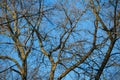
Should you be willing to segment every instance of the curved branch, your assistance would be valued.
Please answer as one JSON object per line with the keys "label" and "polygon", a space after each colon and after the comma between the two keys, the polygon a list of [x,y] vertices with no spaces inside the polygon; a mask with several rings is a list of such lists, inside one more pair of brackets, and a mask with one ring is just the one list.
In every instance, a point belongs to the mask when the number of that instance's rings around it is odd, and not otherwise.
{"label": "curved branch", "polygon": [[67,70],[63,72],[57,79],[58,80],[60,80],[69,73],[69,72],[77,67],[86,60],[93,51],[94,51],[95,47],[94,45],[89,51],[82,59],[72,66],[66,69]]}
{"label": "curved branch", "polygon": [[7,59],[15,63],[16,65],[19,69],[20,70],[21,70],[21,66],[19,64],[15,59],[8,56],[0,56],[0,59],[4,59],[3,60]]}
{"label": "curved branch", "polygon": [[4,70],[0,71],[0,73],[2,73],[10,69],[15,66],[17,65],[15,64],[11,66]]}

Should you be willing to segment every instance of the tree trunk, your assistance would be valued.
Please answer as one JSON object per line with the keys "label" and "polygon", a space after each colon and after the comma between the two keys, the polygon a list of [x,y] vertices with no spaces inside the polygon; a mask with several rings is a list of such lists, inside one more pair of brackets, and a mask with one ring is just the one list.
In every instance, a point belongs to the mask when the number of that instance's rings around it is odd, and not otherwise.
{"label": "tree trunk", "polygon": [[22,80],[27,80],[27,61],[25,60],[23,60],[22,69],[22,74],[21,72]]}
{"label": "tree trunk", "polygon": [[106,65],[109,60],[110,56],[110,54],[114,46],[115,42],[116,41],[111,41],[110,45],[104,59],[97,73],[95,77],[95,80],[99,80],[102,73]]}
{"label": "tree trunk", "polygon": [[54,73],[56,68],[56,64],[54,64],[56,63],[52,64],[50,74],[50,79],[48,80],[54,80]]}

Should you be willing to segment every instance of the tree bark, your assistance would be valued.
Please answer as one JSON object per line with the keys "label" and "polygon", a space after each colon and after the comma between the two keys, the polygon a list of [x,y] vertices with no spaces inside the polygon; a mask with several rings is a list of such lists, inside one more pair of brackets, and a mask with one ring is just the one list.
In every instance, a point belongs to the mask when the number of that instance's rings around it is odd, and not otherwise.
{"label": "tree bark", "polygon": [[102,73],[106,65],[109,60],[110,56],[110,54],[114,46],[115,42],[116,41],[111,41],[110,45],[104,59],[97,73],[95,77],[95,80],[99,80]]}
{"label": "tree bark", "polygon": [[56,68],[56,64],[54,64],[56,63],[52,64],[50,74],[50,79],[48,80],[54,80],[54,73]]}
{"label": "tree bark", "polygon": [[22,68],[23,66],[21,73],[22,80],[27,80],[27,62],[28,61],[24,60],[23,61]]}

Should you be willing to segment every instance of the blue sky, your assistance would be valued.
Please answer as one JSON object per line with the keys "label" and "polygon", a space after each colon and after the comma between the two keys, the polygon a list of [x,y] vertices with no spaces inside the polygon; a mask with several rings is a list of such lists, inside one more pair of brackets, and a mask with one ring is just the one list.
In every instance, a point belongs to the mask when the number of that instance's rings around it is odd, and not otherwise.
{"label": "blue sky", "polygon": [[[65,30],[63,27],[65,26],[68,31],[71,26],[69,21],[66,21],[66,17],[65,13],[62,9],[63,6],[66,9],[67,13],[70,17],[70,19],[74,21],[81,13],[85,8],[86,4],[81,4],[83,3],[82,1],[78,2],[77,1],[79,0],[66,0],[69,2],[65,2],[65,0],[62,0],[61,1],[62,4],[65,3],[62,7],[60,4],[59,5],[60,0],[58,1],[56,0],[44,0],[44,3],[46,7],[43,8],[45,9],[51,7],[54,5],[57,7],[55,4],[55,2],[58,6],[59,7],[61,6],[61,8],[60,9],[56,9],[45,15],[47,16],[43,18],[43,20],[40,25],[40,30],[39,30],[43,37],[45,32],[46,35],[50,37],[45,39],[47,40],[43,41],[43,42],[45,49],[48,51],[55,47],[55,46],[59,45],[61,35],[62,35]],[[94,31],[94,23],[95,17],[92,12],[88,9],[87,8],[87,12],[81,17],[76,26],[76,29],[73,30],[79,32],[74,32],[72,33],[67,41],[66,46],[68,46],[76,41],[85,40],[89,41],[81,44],[83,46],[83,50],[85,50],[83,54],[81,53],[79,54],[85,55],[87,51],[91,48],[92,44],[91,43],[93,39],[93,35],[92,34]],[[35,69],[36,66],[39,66],[38,63],[42,63],[41,64],[38,70],[39,71],[38,74],[40,74],[42,76],[48,77],[51,65],[48,59],[41,53],[38,42],[37,37],[35,37],[34,46],[32,46],[38,50],[33,50],[28,57],[28,65],[31,66],[27,69]],[[14,45],[13,47],[14,44],[9,45],[11,46],[0,44],[0,55],[4,55],[8,54],[12,57],[15,58],[21,65],[21,62],[15,49],[16,49]],[[108,44],[108,46],[103,46],[105,47],[100,48],[101,52],[97,51],[94,51],[94,52],[88,60],[85,61],[90,63],[88,64],[94,65],[94,68],[98,68],[98,66],[93,63],[95,62],[89,62],[90,58],[92,60],[91,57],[98,63],[98,65],[100,64],[102,59],[104,58],[103,55],[105,55],[106,51],[108,47],[110,42],[108,41],[105,43]],[[23,33],[33,27],[28,24],[25,23],[27,23],[24,19],[20,19],[22,20],[19,25],[19,27],[22,27],[23,25],[27,27],[26,29],[21,29],[22,35],[25,35],[20,37],[21,42],[24,42],[26,33]],[[103,37],[105,37],[107,36],[105,32],[100,28],[97,33],[97,36],[102,36],[102,37],[97,39],[97,43],[101,43],[103,39]],[[74,72],[72,70],[70,73],[65,76],[62,80],[74,80],[74,79],[76,76]],[[1,35],[0,33],[0,42],[9,42],[13,43],[13,42],[10,38],[5,35]],[[59,76],[61,72],[65,70],[66,69],[58,65],[55,73],[55,77],[57,77]],[[78,52],[82,52],[81,47],[73,47],[74,49],[71,48],[70,50],[74,52],[74,50],[78,50]],[[65,62],[67,66],[68,67],[74,63],[75,62],[76,62],[73,58],[73,61],[68,61]],[[53,56],[55,61],[57,60],[58,52],[60,51],[55,51],[57,52],[54,52],[52,56]],[[85,63],[79,66],[87,69],[89,69],[89,66]],[[65,54],[63,52],[62,55],[64,57],[71,57],[70,53],[69,52]],[[111,71],[115,69],[113,66],[113,69],[111,68],[107,69],[112,73],[113,72]],[[83,71],[80,69],[74,69],[77,71],[82,73]],[[117,49],[114,49],[113,52],[118,52]],[[107,72],[104,72],[106,77],[107,76],[108,76]],[[30,43],[30,41],[28,41],[27,45],[31,44]],[[105,22],[108,25],[109,20]],[[32,72],[32,70],[28,70],[28,72]],[[33,7],[37,7],[38,4],[37,4]],[[81,74],[81,77],[84,77],[83,74]],[[9,62],[11,66],[13,63]],[[3,63],[3,61],[0,62],[2,65]],[[99,27],[103,27],[100,25],[99,23]],[[44,72],[46,74],[44,74],[40,72]],[[32,6],[29,8],[32,9]],[[102,16],[102,18],[105,18],[105,17]],[[99,55],[99,57],[97,56],[95,55]],[[1,66],[5,66],[7,65],[3,65]],[[16,75],[18,74],[12,73]],[[86,79],[88,79],[86,75]],[[105,11],[107,12],[106,8]],[[107,19],[103,20],[105,21]],[[35,23],[33,22],[32,22],[33,24]],[[44,63],[41,62],[44,61]],[[50,21],[47,20],[49,19]],[[65,35],[64,38],[66,37]],[[2,15],[1,13],[0,15]],[[110,25],[109,27],[111,27]],[[35,34],[34,36],[36,36]],[[79,57],[78,59],[80,59]],[[117,60],[119,60],[118,58]],[[79,80],[81,80],[80,78]],[[12,53],[9,53],[10,52]]]}

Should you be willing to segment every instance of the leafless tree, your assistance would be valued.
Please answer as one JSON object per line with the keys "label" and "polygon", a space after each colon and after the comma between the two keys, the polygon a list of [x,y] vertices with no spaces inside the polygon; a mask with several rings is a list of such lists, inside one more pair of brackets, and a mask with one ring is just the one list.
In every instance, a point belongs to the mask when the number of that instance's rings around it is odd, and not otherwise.
{"label": "leafless tree", "polygon": [[120,37],[120,14],[119,10],[120,10],[119,0],[110,0],[106,1],[98,0],[44,0],[1,0],[0,3],[0,12],[1,10],[0,19],[0,69],[1,67],[0,75],[4,75],[4,77],[0,76],[0,79],[8,79],[8,76],[10,76],[10,79],[17,80],[17,79],[26,80],[60,80],[64,79],[69,80],[67,79],[76,80],[82,80],[91,79],[89,80],[109,79],[112,72],[117,67],[119,68],[120,63],[119,62],[120,58],[119,57],[120,45],[119,47]]}

